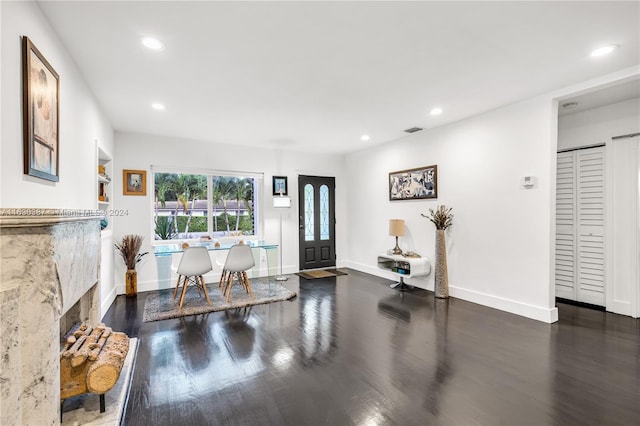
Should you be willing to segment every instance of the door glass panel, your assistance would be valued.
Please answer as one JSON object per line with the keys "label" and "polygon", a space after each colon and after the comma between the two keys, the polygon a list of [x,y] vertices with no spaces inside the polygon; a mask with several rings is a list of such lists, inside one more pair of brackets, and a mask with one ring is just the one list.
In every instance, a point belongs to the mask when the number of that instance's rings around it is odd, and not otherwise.
{"label": "door glass panel", "polygon": [[314,187],[310,184],[306,184],[304,188],[304,195],[305,217],[305,241],[315,241],[314,228]]}
{"label": "door glass panel", "polygon": [[328,186],[323,184],[320,188],[320,236],[321,240],[327,240],[330,238],[329,231],[329,190]]}

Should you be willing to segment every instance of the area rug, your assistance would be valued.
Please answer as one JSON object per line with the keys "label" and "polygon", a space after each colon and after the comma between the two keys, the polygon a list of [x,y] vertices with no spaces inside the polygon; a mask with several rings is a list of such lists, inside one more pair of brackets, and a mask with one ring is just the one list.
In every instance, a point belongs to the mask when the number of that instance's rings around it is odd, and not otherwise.
{"label": "area rug", "polygon": [[179,297],[173,298],[173,289],[161,290],[148,295],[146,299],[143,316],[143,322],[149,322],[211,312],[238,308],[287,300],[296,296],[296,292],[288,290],[279,283],[271,282],[267,279],[253,279],[251,285],[254,295],[254,300],[248,295],[240,285],[234,283],[229,303],[225,302],[217,283],[207,283],[208,292],[211,300],[210,306],[204,297],[200,297],[196,288],[188,288],[182,309],[179,309]]}
{"label": "area rug", "polygon": [[347,275],[347,273],[336,269],[324,269],[320,270],[316,270],[306,271],[297,272],[296,275],[306,279],[315,279]]}
{"label": "area rug", "polygon": [[105,394],[105,413],[100,413],[99,400],[99,395],[91,393],[81,395],[65,400],[64,405],[64,409],[61,426],[72,425],[112,426],[121,424],[121,420],[125,410],[137,349],[137,338],[131,338],[129,344],[129,350],[124,362],[118,381],[114,387]]}

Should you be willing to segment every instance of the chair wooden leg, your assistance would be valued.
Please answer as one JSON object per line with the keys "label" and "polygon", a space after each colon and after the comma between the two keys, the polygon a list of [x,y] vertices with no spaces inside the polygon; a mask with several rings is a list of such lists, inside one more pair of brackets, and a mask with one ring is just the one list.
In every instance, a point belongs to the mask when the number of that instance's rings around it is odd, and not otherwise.
{"label": "chair wooden leg", "polygon": [[184,281],[183,288],[181,296],[179,305],[179,309],[182,309],[182,307],[184,300],[187,288],[188,280],[187,282],[188,278],[186,276]]}
{"label": "chair wooden leg", "polygon": [[220,289],[221,287],[221,292],[223,296],[223,298],[226,297],[227,279],[227,275],[228,275],[226,271],[223,271],[223,275],[224,274],[221,278]]}
{"label": "chair wooden leg", "polygon": [[219,283],[219,287],[222,288],[224,287],[225,280],[227,272],[226,270],[222,270],[222,271]]}
{"label": "chair wooden leg", "polygon": [[201,287],[198,276],[194,276],[194,282],[199,294],[199,297],[202,297]]}
{"label": "chair wooden leg", "polygon": [[211,305],[211,303],[206,286],[206,284],[204,280],[202,275],[200,276],[199,277],[200,281],[203,288],[203,292],[204,292],[206,299],[209,305]]}
{"label": "chair wooden leg", "polygon": [[241,273],[243,281],[243,285],[245,292],[249,292],[249,287],[248,287],[250,284],[248,276],[246,272],[244,271],[241,272]]}
{"label": "chair wooden leg", "polygon": [[243,271],[242,273],[244,277],[246,286],[251,297],[251,299],[254,299],[254,295],[251,286],[250,279],[249,279],[247,274],[246,271]]}
{"label": "chair wooden leg", "polygon": [[182,276],[183,275],[178,275],[178,277],[175,289],[174,288],[174,293],[173,298],[175,299],[177,295],[179,289]]}
{"label": "chair wooden leg", "polygon": [[234,276],[235,273],[231,272],[233,273],[229,273],[228,282],[227,280],[226,297],[226,303],[230,303],[229,302],[232,288]]}

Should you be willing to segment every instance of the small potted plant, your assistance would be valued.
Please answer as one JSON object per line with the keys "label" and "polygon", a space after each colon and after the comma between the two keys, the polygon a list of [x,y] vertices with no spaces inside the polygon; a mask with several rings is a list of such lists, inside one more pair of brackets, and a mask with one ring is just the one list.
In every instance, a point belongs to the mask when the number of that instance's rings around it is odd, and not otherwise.
{"label": "small potted plant", "polygon": [[436,226],[436,255],[435,276],[434,289],[435,297],[440,298],[449,298],[448,275],[446,253],[445,234],[445,230],[452,225],[453,214],[451,212],[453,208],[447,208],[443,205],[439,205],[435,211],[429,208],[429,215],[421,214],[424,217],[428,218]]}
{"label": "small potted plant", "polygon": [[119,251],[127,268],[126,277],[126,296],[135,296],[137,293],[137,271],[135,270],[136,266],[148,252],[140,253],[143,237],[139,235],[134,235],[130,234],[124,236],[119,244],[118,243],[114,244],[116,249]]}

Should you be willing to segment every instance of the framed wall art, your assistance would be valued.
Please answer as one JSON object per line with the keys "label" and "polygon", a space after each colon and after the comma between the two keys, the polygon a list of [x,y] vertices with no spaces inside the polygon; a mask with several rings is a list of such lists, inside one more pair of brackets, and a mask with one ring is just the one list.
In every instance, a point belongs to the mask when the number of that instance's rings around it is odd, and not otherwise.
{"label": "framed wall art", "polygon": [[55,182],[59,181],[59,76],[41,53],[33,44],[28,37],[23,36],[23,66],[23,137],[24,173],[33,176]]}
{"label": "framed wall art", "polygon": [[123,172],[123,195],[137,195],[146,196],[146,170],[126,170],[126,168]]}
{"label": "framed wall art", "polygon": [[288,195],[287,178],[286,176],[273,176],[273,195],[281,195],[285,196]]}
{"label": "framed wall art", "polygon": [[394,172],[389,173],[389,201],[437,198],[437,165],[423,167]]}

